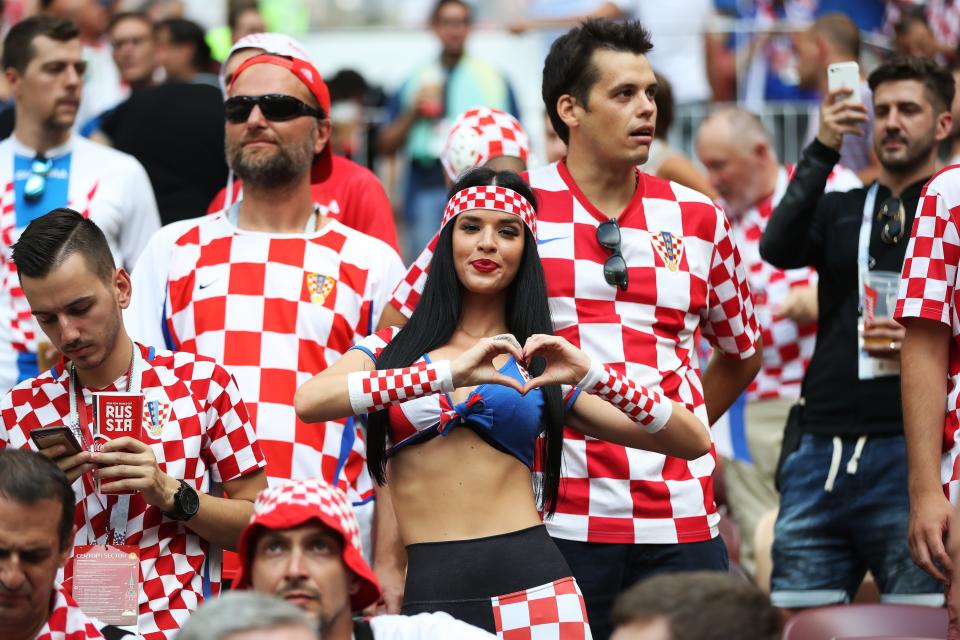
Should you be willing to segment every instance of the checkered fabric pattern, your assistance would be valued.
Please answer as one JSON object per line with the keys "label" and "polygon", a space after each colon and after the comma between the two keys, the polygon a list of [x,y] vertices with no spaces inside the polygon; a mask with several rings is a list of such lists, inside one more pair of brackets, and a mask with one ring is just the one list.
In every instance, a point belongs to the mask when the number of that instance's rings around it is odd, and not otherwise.
{"label": "checkered fabric pattern", "polygon": [[353,372],[348,377],[348,385],[350,400],[354,411],[359,415],[381,410],[390,405],[404,402],[417,397],[453,390],[449,360],[431,363],[418,363],[406,368]]}
{"label": "checkered fabric pattern", "polygon": [[441,230],[449,221],[462,212],[480,209],[488,209],[516,215],[529,227],[532,233],[536,236],[536,213],[531,203],[519,193],[511,189],[497,186],[475,186],[459,191],[450,198],[446,206],[440,226]]}
{"label": "checkered fabric pattern", "polygon": [[672,413],[672,404],[655,391],[639,387],[633,382],[611,368],[594,360],[590,370],[582,382],[583,391],[600,396],[621,410],[632,420],[649,433],[655,433],[665,426]]}
{"label": "checkered fabric pattern", "polygon": [[[758,322],[762,330],[763,344],[763,358],[761,370],[747,389],[747,400],[799,398],[802,379],[813,354],[817,329],[815,322],[799,326],[794,322],[777,314],[777,310],[784,303],[792,288],[817,285],[817,273],[811,268],[780,270],[761,259],[759,247],[761,238],[774,209],[784,194],[794,170],[794,166],[780,167],[774,193],[740,216],[729,215],[732,231],[743,260]],[[825,192],[850,190],[862,185],[854,173],[842,167],[836,167],[828,177]]]}
{"label": "checkered fabric pattern", "polygon": [[[69,202],[62,203],[94,221],[104,233],[116,263],[130,268],[153,232],[160,226],[152,189],[143,168],[131,157],[85,140],[74,139],[62,153],[71,153],[69,193]],[[42,336],[23,293],[12,257],[12,248],[26,225],[17,215],[14,183],[11,179],[14,153],[24,153],[12,137],[0,143],[0,184],[4,185],[0,194],[0,392],[6,392],[18,381],[17,354],[36,353],[38,341]]]}
{"label": "checkered fabric pattern", "polygon": [[440,160],[448,177],[454,182],[466,170],[482,165],[492,158],[504,156],[516,157],[526,163],[529,155],[529,138],[520,123],[511,115],[500,110],[486,107],[479,107],[466,110],[459,116],[450,129]]}
{"label": "checkered fabric pattern", "polygon": [[52,596],[52,604],[49,617],[44,625],[35,636],[35,640],[91,640],[104,638],[96,625],[79,607],[60,585],[55,585],[55,590]]}
{"label": "checkered fabric pattern", "polygon": [[[146,402],[157,401],[171,405],[170,413],[157,440],[145,435],[161,470],[178,479],[183,479],[198,491],[218,495],[221,484],[263,468],[265,462],[235,381],[226,370],[210,359],[187,353],[157,352],[150,361],[148,348],[137,345],[145,360],[141,387]],[[140,547],[143,584],[140,596],[139,632],[148,640],[169,640],[203,599],[205,571],[209,574],[212,593],[220,591],[219,552],[181,523],[165,518],[157,508],[148,505],[139,494],[131,496],[126,542]],[[0,402],[0,446],[32,448],[29,432],[36,428],[70,423],[68,372],[48,372],[15,386]],[[73,485],[78,498],[75,544],[87,544],[87,519],[99,541],[107,539],[109,511],[118,497],[95,494],[80,478]],[[84,388],[85,407],[92,423],[92,395]],[[126,375],[102,391],[118,391],[125,381]]]}
{"label": "checkered fabric pattern", "polygon": [[361,549],[360,531],[356,516],[344,493],[322,481],[314,480],[288,481],[262,491],[258,495],[254,504],[254,513],[251,524],[275,514],[280,514],[284,510],[308,509],[312,512],[318,511],[338,524],[338,532],[357,550]]}
{"label": "checkered fabric pattern", "polygon": [[[754,353],[759,332],[743,264],[725,214],[700,192],[639,172],[637,193],[618,219],[622,237],[622,252],[629,268],[629,288],[625,291],[608,285],[601,266],[610,253],[596,241],[597,227],[608,218],[586,199],[561,162],[528,173],[539,202],[537,242],[546,277],[555,332],[628,378],[685,405],[707,424],[696,339],[698,329],[715,347],[732,356],[745,359]],[[691,462],[599,441],[567,428],[564,441],[564,476],[558,512],[546,523],[553,537],[605,543],[666,543],[704,541],[716,536],[719,519],[713,496],[712,474],[716,464],[715,451]],[[417,302],[433,252],[429,246],[412,266],[390,303],[408,313]],[[657,250],[655,238],[665,232],[682,241],[683,251],[674,272]]]}
{"label": "checkered fabric pattern", "polygon": [[346,491],[356,505],[373,498],[373,486],[365,466],[365,437],[359,424],[353,419],[306,425],[296,415],[292,402],[297,388],[340,358],[359,339],[371,333],[390,294],[403,273],[403,264],[394,250],[385,243],[331,220],[314,234],[275,234],[238,230],[223,212],[167,228],[152,240],[134,272],[134,291],[150,291],[154,298],[135,298],[126,316],[131,333],[163,326],[172,348],[215,357],[236,377],[268,464],[269,480],[322,478]]}
{"label": "checkered fabric pattern", "polygon": [[943,456],[941,462],[941,478],[946,493],[954,504],[960,502],[960,288],[958,280],[958,267],[960,263],[960,165],[954,165],[936,174],[923,189],[903,265],[897,305],[894,314],[895,319],[922,318],[945,324],[951,328],[948,364],[948,390],[943,431]]}
{"label": "checkered fabric pattern", "polygon": [[569,577],[546,584],[491,599],[496,633],[503,640],[590,640],[592,636],[588,622],[584,599],[574,578]]}

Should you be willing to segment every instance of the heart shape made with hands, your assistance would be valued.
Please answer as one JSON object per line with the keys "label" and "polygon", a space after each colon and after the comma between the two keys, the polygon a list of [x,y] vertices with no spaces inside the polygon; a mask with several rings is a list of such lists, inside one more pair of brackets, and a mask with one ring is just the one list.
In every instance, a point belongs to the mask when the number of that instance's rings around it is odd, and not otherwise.
{"label": "heart shape made with hands", "polygon": [[[583,379],[590,367],[591,359],[562,337],[542,334],[531,335],[522,347],[514,337],[506,333],[492,337],[483,339],[457,359],[454,368],[464,373],[456,378],[458,386],[468,386],[486,383],[493,383],[511,387],[522,394],[548,384],[563,384],[576,385]],[[504,374],[493,364],[493,360],[500,354],[509,354],[515,359],[524,379],[523,385],[514,378]],[[535,357],[544,358],[545,366],[541,374],[532,378],[526,369]]]}

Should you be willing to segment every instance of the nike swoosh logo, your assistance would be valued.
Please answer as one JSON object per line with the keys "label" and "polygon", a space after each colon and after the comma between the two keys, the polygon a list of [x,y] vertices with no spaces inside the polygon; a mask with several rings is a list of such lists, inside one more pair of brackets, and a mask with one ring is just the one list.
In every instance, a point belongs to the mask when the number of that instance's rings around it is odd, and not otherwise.
{"label": "nike swoosh logo", "polygon": [[214,280],[209,282],[200,284],[198,285],[198,289],[201,290],[205,289],[217,282],[217,280]]}
{"label": "nike swoosh logo", "polygon": [[537,245],[543,245],[552,242],[569,238],[571,236],[560,236],[556,237],[550,238],[537,239]]}

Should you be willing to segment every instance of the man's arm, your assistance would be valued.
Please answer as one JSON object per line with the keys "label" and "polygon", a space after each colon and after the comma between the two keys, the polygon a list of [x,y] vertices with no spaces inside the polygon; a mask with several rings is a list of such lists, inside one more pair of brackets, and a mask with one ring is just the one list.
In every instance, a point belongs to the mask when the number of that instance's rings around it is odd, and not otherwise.
{"label": "man's arm", "polygon": [[381,585],[383,596],[382,610],[378,613],[399,614],[403,599],[406,570],[406,551],[399,534],[399,530],[388,486],[377,486],[376,491],[373,569]]}
{"label": "man's arm", "polygon": [[724,354],[718,350],[715,351],[702,377],[703,389],[709,424],[713,423],[728,410],[740,394],[744,391],[760,370],[762,362],[762,339],[758,338],[756,351],[746,359]]}
{"label": "man's arm", "polygon": [[910,501],[909,540],[911,554],[918,565],[937,579],[945,581],[946,577],[937,565],[950,573],[953,567],[944,545],[953,508],[943,492],[939,473],[947,392],[947,380],[949,345],[951,328],[943,323],[922,318],[902,318],[906,331],[901,352],[901,388],[908,469],[908,489]]}

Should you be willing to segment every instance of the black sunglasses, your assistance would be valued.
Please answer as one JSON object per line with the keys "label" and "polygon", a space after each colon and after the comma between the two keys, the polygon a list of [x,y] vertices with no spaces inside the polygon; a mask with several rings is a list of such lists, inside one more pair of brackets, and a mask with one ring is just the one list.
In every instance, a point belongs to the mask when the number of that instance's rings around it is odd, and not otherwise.
{"label": "black sunglasses", "polygon": [[881,230],[880,237],[883,242],[889,245],[893,245],[897,244],[904,234],[905,214],[903,203],[899,198],[890,197],[883,205],[877,215],[878,221],[883,222],[883,226]]}
{"label": "black sunglasses", "polygon": [[625,291],[628,284],[628,277],[627,264],[621,253],[621,233],[617,221],[611,218],[597,226],[597,239],[600,245],[612,252],[603,265],[604,279],[612,286],[618,286]]}
{"label": "black sunglasses", "polygon": [[257,96],[238,96],[227,99],[224,104],[227,121],[234,124],[241,124],[247,121],[254,106],[259,106],[261,112],[266,119],[272,121],[288,121],[303,116],[311,116],[323,120],[325,116],[321,110],[312,107],[292,96],[281,94],[268,94]]}
{"label": "black sunglasses", "polygon": [[47,177],[53,166],[53,161],[38,154],[32,162],[30,168],[31,175],[27,179],[24,184],[24,198],[29,202],[34,202],[42,198],[47,184]]}

